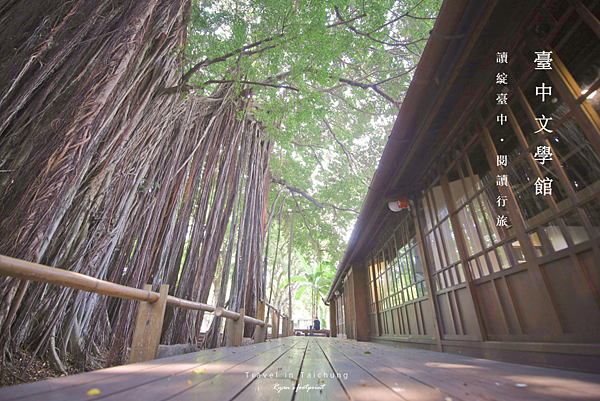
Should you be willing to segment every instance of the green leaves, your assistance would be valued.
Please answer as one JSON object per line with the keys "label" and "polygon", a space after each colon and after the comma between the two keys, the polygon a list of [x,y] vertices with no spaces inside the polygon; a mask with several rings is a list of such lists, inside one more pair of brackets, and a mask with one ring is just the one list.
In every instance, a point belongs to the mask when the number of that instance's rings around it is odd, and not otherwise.
{"label": "green leaves", "polygon": [[[276,141],[271,158],[270,169],[273,175],[304,191],[319,202],[343,209],[359,210],[398,110],[397,104],[403,99],[442,0],[373,0],[368,2],[352,0],[295,0],[291,2],[276,0],[221,0],[209,1],[193,0],[186,49],[186,71],[203,62],[189,83],[210,93],[218,84],[206,82],[213,80],[235,81],[242,88],[252,87],[249,114],[266,126],[270,139]],[[315,286],[325,285],[326,273],[318,280],[310,275],[313,267],[325,259],[340,260],[357,214],[326,206],[321,208],[297,193],[295,201],[288,197],[285,208],[284,229],[289,231],[289,218],[297,203],[302,215],[296,214],[295,243],[298,248],[297,257],[308,270],[302,267],[305,282]],[[269,197],[270,204],[280,187],[273,185]],[[305,299],[307,289],[297,296]],[[258,83],[253,85],[242,84],[241,81]],[[330,123],[330,131],[323,122]],[[332,266],[322,271],[334,270]]]}

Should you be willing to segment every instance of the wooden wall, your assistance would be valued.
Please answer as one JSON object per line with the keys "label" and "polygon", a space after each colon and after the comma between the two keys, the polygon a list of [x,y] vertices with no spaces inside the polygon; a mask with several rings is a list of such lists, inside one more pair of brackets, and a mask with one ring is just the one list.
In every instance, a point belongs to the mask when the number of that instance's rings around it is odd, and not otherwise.
{"label": "wooden wall", "polygon": [[[600,1],[574,2],[559,9],[553,1],[539,1],[532,15],[521,15],[523,35],[517,35],[515,40],[487,46],[490,61],[498,49],[508,50],[511,58],[507,66],[490,67],[482,77],[472,80],[470,90],[444,126],[438,149],[430,167],[412,189],[412,217],[403,212],[386,223],[363,261],[354,264],[344,282],[344,311],[347,337],[358,339],[360,327],[368,327],[370,340],[406,344],[479,357],[600,373],[600,116],[600,101],[581,88],[599,87],[600,53]],[[508,72],[516,89],[509,87],[509,104],[500,109],[487,99],[494,96],[495,69]],[[540,72],[525,61],[534,50],[553,46],[553,70]],[[560,122],[552,135],[538,133],[539,126],[532,124],[543,110]],[[550,196],[534,195],[532,182],[537,178],[554,176],[555,192]],[[531,88],[543,81],[553,85],[557,97],[543,105]],[[539,145],[550,146],[556,159],[551,166],[541,166],[533,155]],[[550,29],[534,37],[527,36],[542,14],[548,16]],[[510,217],[510,224],[505,228],[495,223],[496,216],[504,213]],[[496,114],[507,112],[509,126],[498,128]],[[501,188],[496,183],[496,176],[508,174],[510,184]],[[510,159],[507,166],[496,165],[498,156],[505,154]],[[497,198],[506,198],[505,208],[496,207]]]}

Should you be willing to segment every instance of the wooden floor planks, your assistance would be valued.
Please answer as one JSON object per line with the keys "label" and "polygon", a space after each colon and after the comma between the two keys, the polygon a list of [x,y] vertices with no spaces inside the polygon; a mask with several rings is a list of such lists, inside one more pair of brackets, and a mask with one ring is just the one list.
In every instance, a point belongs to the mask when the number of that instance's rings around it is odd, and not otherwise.
{"label": "wooden floor planks", "polygon": [[[434,352],[339,339],[309,336],[278,339],[254,345],[206,350],[195,353],[18,386],[0,388],[0,400],[131,400],[142,399],[146,401],[172,400],[176,401],[202,399],[211,400],[298,400],[444,400],[600,400],[600,376],[596,375],[505,363]],[[86,391],[97,387],[102,393],[96,396],[87,396]]]}

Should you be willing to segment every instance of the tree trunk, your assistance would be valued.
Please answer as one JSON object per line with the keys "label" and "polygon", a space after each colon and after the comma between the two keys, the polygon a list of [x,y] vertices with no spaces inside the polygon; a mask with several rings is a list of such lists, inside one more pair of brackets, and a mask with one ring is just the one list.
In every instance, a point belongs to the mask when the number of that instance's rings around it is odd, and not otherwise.
{"label": "tree trunk", "polygon": [[[224,261],[219,303],[225,303],[231,258],[236,260],[231,304],[239,308],[245,298],[248,277],[257,278],[265,219],[257,218],[264,208],[265,174],[271,148],[259,123],[244,116],[250,100],[226,83],[208,97],[164,93],[158,88],[178,85],[182,60],[176,50],[184,45],[190,0],[80,0],[68,3],[53,0],[40,2],[17,0],[0,5],[0,167],[8,172],[0,176],[0,253],[26,260],[40,259],[40,263],[139,288],[150,282],[155,290],[167,282],[173,295],[206,303],[228,229],[227,254]],[[15,306],[15,320],[7,323],[12,334],[9,347],[13,349],[29,344],[38,345],[41,336],[50,335],[40,351],[54,359],[56,368],[60,369],[59,358],[72,345],[90,353],[98,347],[110,350],[107,365],[124,363],[139,303],[75,291],[43,284],[31,283]],[[202,314],[168,307],[162,340],[167,343],[196,341],[201,328]],[[20,281],[0,278],[0,327],[7,321]],[[246,303],[254,304],[264,288],[258,286]],[[244,206],[240,222],[236,221],[238,203]]]}

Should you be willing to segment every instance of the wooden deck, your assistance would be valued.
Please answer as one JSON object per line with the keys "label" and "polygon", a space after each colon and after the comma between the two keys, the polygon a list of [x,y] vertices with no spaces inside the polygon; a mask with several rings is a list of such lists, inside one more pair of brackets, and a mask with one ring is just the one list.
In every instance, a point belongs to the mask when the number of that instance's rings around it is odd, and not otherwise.
{"label": "wooden deck", "polygon": [[[121,400],[349,400],[512,400],[600,400],[600,375],[589,374],[511,364],[434,352],[322,337],[289,337],[254,345],[206,350],[196,353],[107,369],[78,375],[0,389],[0,400]],[[100,389],[101,395],[89,396],[85,394],[92,389]]]}

